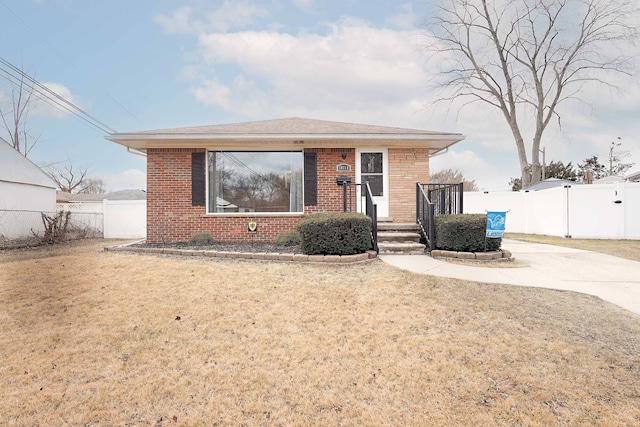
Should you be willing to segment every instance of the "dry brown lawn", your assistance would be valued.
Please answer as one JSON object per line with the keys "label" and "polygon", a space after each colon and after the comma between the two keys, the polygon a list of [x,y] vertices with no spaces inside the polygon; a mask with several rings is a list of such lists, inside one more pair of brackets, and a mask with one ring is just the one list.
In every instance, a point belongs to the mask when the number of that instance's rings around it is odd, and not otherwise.
{"label": "dry brown lawn", "polygon": [[409,425],[526,426],[640,426],[640,317],[593,297],[574,293],[441,279],[397,270],[379,261],[349,266],[313,265],[170,257],[103,252],[104,241],[87,241],[44,249],[0,252],[0,423],[4,426],[110,426],[114,425],[197,426],[229,425],[272,426],[342,425],[346,426]]}
{"label": "dry brown lawn", "polygon": [[640,261],[640,240],[616,240],[594,239],[566,239],[561,237],[544,235],[513,233],[506,233],[504,238],[508,238],[536,243],[540,243],[549,244],[566,247],[593,251],[620,257],[636,261]]}

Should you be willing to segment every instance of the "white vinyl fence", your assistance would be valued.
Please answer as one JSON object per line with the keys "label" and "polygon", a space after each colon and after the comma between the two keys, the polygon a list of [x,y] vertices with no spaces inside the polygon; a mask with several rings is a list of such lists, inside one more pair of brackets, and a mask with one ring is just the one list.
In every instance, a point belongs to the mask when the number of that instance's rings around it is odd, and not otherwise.
{"label": "white vinyl fence", "polygon": [[57,210],[70,211],[71,217],[76,224],[81,224],[89,228],[94,229],[102,233],[104,238],[144,238],[146,235],[146,200],[104,200],[101,202],[80,202],[57,204]]}
{"label": "white vinyl fence", "polygon": [[640,183],[628,183],[577,185],[530,192],[472,192],[464,194],[464,213],[483,213],[487,211],[507,211],[506,232],[549,235],[565,237],[603,239],[629,239],[640,240]]}
{"label": "white vinyl fence", "polygon": [[104,226],[104,238],[146,238],[146,200],[124,200],[120,201],[112,200],[104,200],[103,208]]}

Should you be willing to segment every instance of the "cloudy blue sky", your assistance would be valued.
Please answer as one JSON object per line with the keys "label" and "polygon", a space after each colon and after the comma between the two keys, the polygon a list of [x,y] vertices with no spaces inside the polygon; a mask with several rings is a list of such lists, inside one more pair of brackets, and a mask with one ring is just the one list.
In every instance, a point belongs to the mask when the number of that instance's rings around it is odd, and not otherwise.
{"label": "cloudy blue sky", "polygon": [[[468,137],[443,156],[432,159],[432,169],[455,168],[487,190],[507,190],[509,178],[519,176],[516,148],[500,114],[480,104],[460,111],[431,103],[435,96],[427,90],[430,77],[440,68],[422,47],[429,39],[423,24],[433,11],[430,1],[356,0],[329,1],[311,0],[228,0],[214,1],[150,0],[146,1],[30,0],[0,0],[0,58],[22,68],[42,83],[119,132],[270,119],[296,116],[300,117],[463,133]],[[609,143],[619,136],[640,170],[640,85],[629,79],[621,92],[597,87],[580,95],[584,102],[568,104],[562,109],[564,127],[550,129],[542,145],[546,147],[547,159],[578,162],[594,154],[606,155]],[[32,112],[28,127],[41,140],[30,156],[36,163],[71,162],[89,167],[94,176],[105,180],[110,190],[145,187],[145,160],[104,139],[104,135],[79,120],[43,104]],[[0,101],[5,101],[11,92],[5,78],[0,78]]]}

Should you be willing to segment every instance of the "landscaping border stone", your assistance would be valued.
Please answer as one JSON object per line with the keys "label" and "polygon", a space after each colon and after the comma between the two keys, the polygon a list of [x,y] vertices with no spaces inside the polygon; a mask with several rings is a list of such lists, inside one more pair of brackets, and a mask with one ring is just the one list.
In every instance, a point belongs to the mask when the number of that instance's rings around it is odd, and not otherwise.
{"label": "landscaping border stone", "polygon": [[454,259],[466,261],[493,262],[491,261],[513,261],[514,259],[511,252],[505,249],[501,250],[484,252],[463,252],[440,250],[432,250],[430,256],[436,259]]}
{"label": "landscaping border stone", "polygon": [[105,251],[116,252],[125,252],[143,254],[158,254],[184,256],[201,256],[234,259],[261,260],[285,262],[316,263],[324,263],[347,264],[367,262],[377,257],[376,251],[369,251],[365,253],[352,255],[313,255],[286,253],[262,253],[221,251],[166,248],[155,248],[133,247],[129,244],[103,248]]}

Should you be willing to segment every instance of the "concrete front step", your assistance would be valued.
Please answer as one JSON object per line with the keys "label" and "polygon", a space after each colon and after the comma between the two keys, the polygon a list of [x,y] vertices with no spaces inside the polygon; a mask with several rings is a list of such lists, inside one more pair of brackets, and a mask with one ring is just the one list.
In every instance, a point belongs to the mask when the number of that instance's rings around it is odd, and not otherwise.
{"label": "concrete front step", "polygon": [[378,223],[377,225],[378,231],[389,231],[410,232],[419,232],[420,230],[419,225],[414,223],[390,223],[384,222],[386,223]]}
{"label": "concrete front step", "polygon": [[380,242],[379,240],[378,244],[379,254],[398,254],[407,255],[409,254],[414,255],[418,254],[420,255],[424,254],[425,245],[418,243],[409,243],[387,242]]}
{"label": "concrete front step", "polygon": [[378,242],[398,242],[419,243],[421,238],[420,234],[417,233],[407,232],[380,231],[378,233]]}
{"label": "concrete front step", "polygon": [[378,246],[380,254],[424,254],[425,245],[419,243],[421,239],[420,230],[419,226],[414,223],[402,223],[384,222],[378,224]]}

